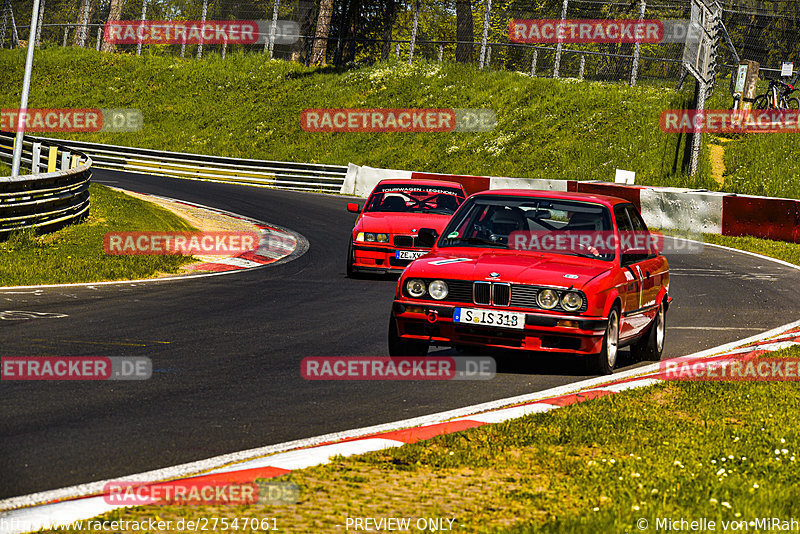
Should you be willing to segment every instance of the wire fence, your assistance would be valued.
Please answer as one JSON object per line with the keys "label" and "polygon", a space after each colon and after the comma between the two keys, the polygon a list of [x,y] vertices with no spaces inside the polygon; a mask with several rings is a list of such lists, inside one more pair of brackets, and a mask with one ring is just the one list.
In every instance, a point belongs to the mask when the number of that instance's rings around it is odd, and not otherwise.
{"label": "wire fence", "polygon": [[[610,20],[689,20],[691,7],[687,0],[633,0],[629,2],[586,0],[547,0],[536,2],[513,0],[330,0],[60,0],[41,0],[40,25],[35,35],[39,46],[80,46],[126,53],[142,53],[142,44],[104,44],[103,25],[109,20],[240,20],[264,21],[265,34],[256,44],[145,44],[143,49],[158,53],[198,57],[212,52],[224,56],[233,52],[263,53],[308,65],[382,61],[392,57],[409,62],[419,59],[471,63],[487,68],[521,71],[540,76],[567,77],[603,81],[621,81],[633,84],[645,80],[677,81],[685,74],[681,62],[684,46],[682,42],[637,43],[631,42],[580,42],[536,44],[517,42],[509,36],[513,20],[573,19]],[[800,51],[800,1],[728,0],[722,3],[723,21],[731,41],[720,39],[717,75],[727,76],[740,58],[758,61],[766,78],[779,75],[782,62],[791,61]],[[26,46],[32,6],[23,0],[0,0],[0,47]],[[276,23],[293,22],[298,36],[290,41],[275,38]]]}

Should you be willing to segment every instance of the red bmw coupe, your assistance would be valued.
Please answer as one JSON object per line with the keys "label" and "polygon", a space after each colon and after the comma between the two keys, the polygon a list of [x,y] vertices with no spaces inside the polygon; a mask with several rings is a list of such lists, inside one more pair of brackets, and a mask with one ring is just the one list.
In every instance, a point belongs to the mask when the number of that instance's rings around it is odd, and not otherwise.
{"label": "red bmw coupe", "polygon": [[461,347],[475,346],[577,354],[585,356],[595,372],[609,375],[617,362],[618,348],[629,345],[638,359],[660,360],[664,345],[666,313],[670,304],[668,263],[634,205],[622,199],[590,194],[525,190],[493,190],[471,195],[460,207],[441,234],[436,229],[422,228],[417,238],[420,245],[434,246],[428,254],[410,264],[399,278],[391,314],[388,338],[390,355],[425,355],[430,345]]}
{"label": "red bmw coupe", "polygon": [[381,274],[400,272],[413,260],[427,253],[431,245],[421,245],[417,236],[419,228],[426,227],[440,232],[466,197],[466,193],[460,183],[430,180],[388,179],[379,182],[371,193],[363,207],[356,203],[348,203],[347,210],[360,214],[352,231],[347,260],[347,275],[351,277],[358,272]]}

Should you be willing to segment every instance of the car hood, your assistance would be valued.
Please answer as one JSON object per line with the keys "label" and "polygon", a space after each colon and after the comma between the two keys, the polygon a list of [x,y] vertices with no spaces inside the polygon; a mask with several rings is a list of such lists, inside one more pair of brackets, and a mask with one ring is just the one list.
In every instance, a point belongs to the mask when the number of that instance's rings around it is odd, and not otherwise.
{"label": "car hood", "polygon": [[396,234],[416,234],[420,228],[432,228],[441,233],[451,216],[442,214],[396,213],[369,212],[362,215],[354,229],[356,231]]}
{"label": "car hood", "polygon": [[[444,253],[440,249],[414,261],[404,272],[405,277],[439,278],[473,280],[487,280],[505,282],[581,288],[592,279],[611,270],[612,263],[594,259],[554,254],[537,254],[525,253],[521,254],[517,251],[478,251],[462,248]],[[496,273],[500,276],[492,277],[490,273]]]}

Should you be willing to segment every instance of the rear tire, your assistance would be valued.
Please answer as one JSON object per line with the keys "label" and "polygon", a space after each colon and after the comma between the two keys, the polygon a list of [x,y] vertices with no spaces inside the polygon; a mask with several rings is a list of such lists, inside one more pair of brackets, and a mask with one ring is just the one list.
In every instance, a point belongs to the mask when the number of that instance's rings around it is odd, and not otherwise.
{"label": "rear tire", "polygon": [[605,334],[603,338],[603,347],[600,353],[588,356],[588,363],[591,371],[596,374],[605,375],[611,374],[616,364],[619,347],[619,327],[620,321],[619,310],[615,305],[609,314],[608,323]]}
{"label": "rear tire", "polygon": [[396,320],[393,313],[390,318],[388,333],[388,343],[389,355],[393,357],[406,356],[427,356],[429,345],[425,342],[406,340],[400,337],[398,333]]}
{"label": "rear tire", "polygon": [[796,110],[800,109],[800,100],[796,97],[791,97],[786,99],[787,109]]}
{"label": "rear tire", "polygon": [[647,333],[639,340],[631,346],[631,353],[635,360],[640,361],[659,361],[663,352],[665,335],[666,321],[666,310],[663,302],[659,307],[657,314],[649,328]]}

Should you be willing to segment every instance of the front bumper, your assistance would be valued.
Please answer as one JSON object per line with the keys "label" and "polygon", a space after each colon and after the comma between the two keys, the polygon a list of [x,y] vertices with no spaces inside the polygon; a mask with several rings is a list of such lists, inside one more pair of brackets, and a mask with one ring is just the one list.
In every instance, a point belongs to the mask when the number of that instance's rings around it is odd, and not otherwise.
{"label": "front bumper", "polygon": [[[393,305],[393,314],[396,318],[398,334],[404,339],[426,341],[434,345],[457,346],[480,346],[533,351],[547,351],[577,354],[598,354],[602,349],[602,342],[608,322],[607,318],[555,315],[516,309],[509,311],[524,312],[526,316],[524,329],[516,329],[458,323],[453,322],[454,308],[459,307],[482,308],[473,304],[445,305],[396,300]],[[563,321],[571,321],[570,326],[563,326]]]}
{"label": "front bumper", "polygon": [[353,270],[357,272],[377,273],[401,273],[412,260],[402,260],[396,258],[397,251],[402,250],[427,253],[430,249],[408,248],[399,248],[392,246],[380,246],[359,244],[353,243]]}

